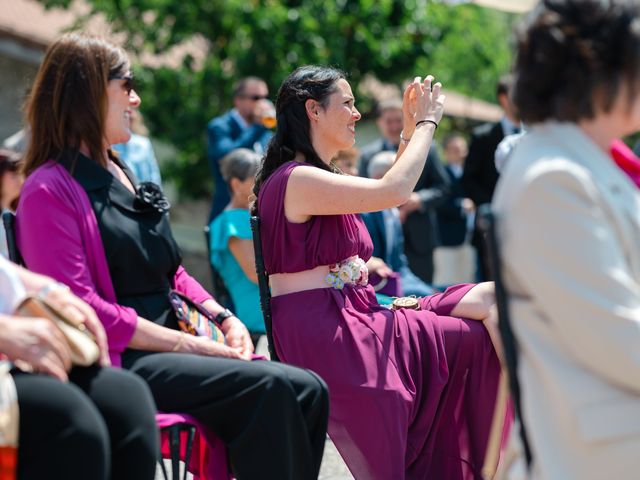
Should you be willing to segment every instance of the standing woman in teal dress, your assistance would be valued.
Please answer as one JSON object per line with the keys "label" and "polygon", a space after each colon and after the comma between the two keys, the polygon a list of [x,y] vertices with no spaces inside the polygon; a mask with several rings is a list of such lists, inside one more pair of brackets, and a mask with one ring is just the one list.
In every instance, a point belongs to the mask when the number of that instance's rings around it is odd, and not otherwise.
{"label": "standing woman in teal dress", "polygon": [[437,479],[457,480],[480,479],[496,400],[500,366],[484,322],[493,320],[494,296],[493,283],[450,287],[444,293],[418,299],[420,310],[383,308],[377,303],[374,290],[367,282],[366,261],[372,256],[372,242],[358,213],[381,210],[406,202],[423,169],[435,129],[442,116],[444,100],[439,82],[432,86],[433,78],[417,79],[404,92],[404,133],[396,161],[383,178],[377,180],[338,174],[330,163],[338,151],[353,146],[359,113],[354,104],[354,97],[343,73],[331,68],[308,66],[297,69],[283,82],[277,97],[277,129],[256,178],[254,211],[261,219],[265,267],[270,277],[274,346],[281,360],[316,371],[328,383],[331,403],[329,433],[355,478],[368,480]]}
{"label": "standing woman in teal dress", "polygon": [[220,162],[221,174],[227,184],[231,199],[228,205],[210,224],[210,244],[211,256],[210,260],[224,281],[233,302],[237,314],[249,331],[254,345],[260,335],[265,334],[265,327],[261,312],[250,223],[249,200],[254,184],[254,177],[260,163],[260,156],[252,150],[241,148],[228,153]]}

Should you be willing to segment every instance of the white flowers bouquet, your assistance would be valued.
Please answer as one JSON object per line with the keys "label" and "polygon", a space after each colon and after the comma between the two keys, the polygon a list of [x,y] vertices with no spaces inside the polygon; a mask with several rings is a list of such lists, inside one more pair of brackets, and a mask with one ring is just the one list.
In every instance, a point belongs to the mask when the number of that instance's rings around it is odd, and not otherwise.
{"label": "white flowers bouquet", "polygon": [[347,259],[329,266],[329,273],[325,279],[325,280],[332,288],[341,289],[347,284],[367,286],[368,280],[368,270],[364,261],[359,256],[354,256]]}

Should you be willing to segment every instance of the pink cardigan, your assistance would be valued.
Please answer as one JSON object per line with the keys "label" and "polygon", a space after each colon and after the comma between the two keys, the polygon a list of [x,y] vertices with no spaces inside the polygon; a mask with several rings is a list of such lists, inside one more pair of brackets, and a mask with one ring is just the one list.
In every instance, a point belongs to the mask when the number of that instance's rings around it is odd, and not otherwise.
{"label": "pink cardigan", "polygon": [[[34,171],[28,178],[23,187],[18,208],[16,225],[18,246],[28,268],[33,271],[47,275],[69,286],[73,292],[93,307],[104,326],[108,337],[110,356],[114,366],[121,366],[120,356],[129,343],[137,325],[137,314],[134,309],[122,306],[117,303],[96,218],[85,190],[62,166],[52,160]],[[213,298],[180,266],[174,278],[175,288],[198,303]]]}

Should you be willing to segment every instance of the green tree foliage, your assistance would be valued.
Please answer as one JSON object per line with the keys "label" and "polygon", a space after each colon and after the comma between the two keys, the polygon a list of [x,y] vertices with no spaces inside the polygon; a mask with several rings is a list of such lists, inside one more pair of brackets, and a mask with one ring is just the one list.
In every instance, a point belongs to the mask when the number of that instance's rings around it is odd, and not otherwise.
{"label": "green tree foliage", "polygon": [[[197,34],[208,40],[209,50],[203,65],[197,65],[193,58],[187,56],[179,69],[138,67],[136,77],[142,80],[139,90],[143,101],[141,108],[154,135],[175,145],[180,152],[167,173],[176,180],[181,191],[193,195],[210,194],[211,185],[206,156],[204,129],[208,120],[229,108],[232,102],[230,91],[234,80],[245,75],[256,75],[265,79],[274,93],[285,76],[297,66],[311,63],[333,65],[346,70],[355,86],[366,73],[372,73],[382,81],[399,83],[416,75],[435,74],[448,88],[493,102],[496,78],[509,69],[512,16],[470,5],[451,6],[426,0],[87,0],[95,11],[105,14],[113,29],[126,35],[128,49],[137,53],[145,52],[162,53]],[[59,6],[68,7],[73,0],[39,0],[48,7]],[[370,105],[365,98],[359,98],[359,107],[366,112]]]}

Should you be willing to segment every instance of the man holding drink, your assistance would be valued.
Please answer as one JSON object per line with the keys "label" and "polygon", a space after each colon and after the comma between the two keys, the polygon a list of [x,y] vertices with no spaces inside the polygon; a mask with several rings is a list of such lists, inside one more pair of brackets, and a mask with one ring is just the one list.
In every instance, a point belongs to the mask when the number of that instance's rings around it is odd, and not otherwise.
{"label": "man holding drink", "polygon": [[234,108],[222,115],[211,120],[207,126],[208,150],[208,156],[215,184],[215,190],[208,224],[225,208],[229,201],[229,193],[220,172],[219,160],[232,150],[239,148],[248,148],[262,155],[272,134],[271,129],[275,127],[275,109],[272,102],[268,98],[268,88],[265,81],[257,77],[245,77],[236,82],[233,89],[233,98]]}

